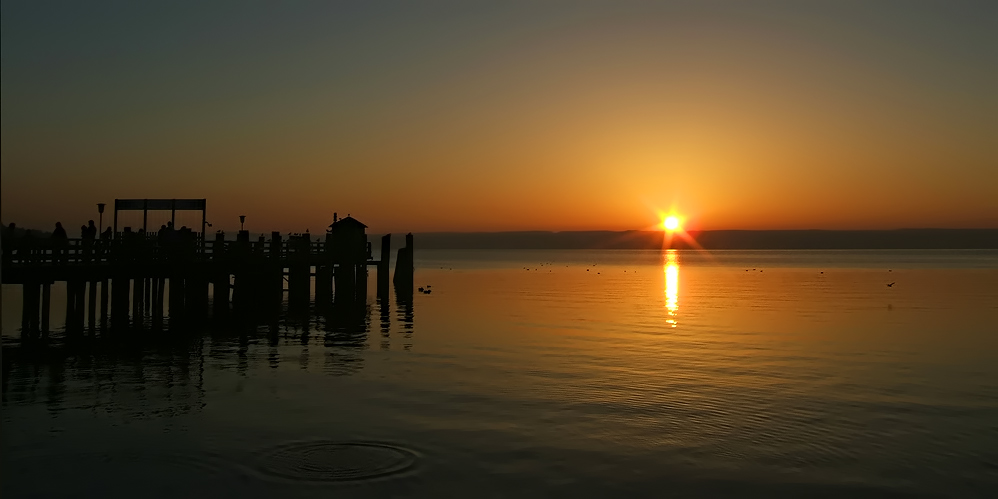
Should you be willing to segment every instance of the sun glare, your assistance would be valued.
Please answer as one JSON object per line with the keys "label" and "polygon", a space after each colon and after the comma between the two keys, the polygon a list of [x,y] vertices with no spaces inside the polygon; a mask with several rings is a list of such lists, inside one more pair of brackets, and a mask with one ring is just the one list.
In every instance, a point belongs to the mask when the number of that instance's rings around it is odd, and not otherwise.
{"label": "sun glare", "polygon": [[679,220],[676,216],[667,216],[662,223],[662,224],[665,229],[669,231],[674,231],[678,229],[680,225]]}

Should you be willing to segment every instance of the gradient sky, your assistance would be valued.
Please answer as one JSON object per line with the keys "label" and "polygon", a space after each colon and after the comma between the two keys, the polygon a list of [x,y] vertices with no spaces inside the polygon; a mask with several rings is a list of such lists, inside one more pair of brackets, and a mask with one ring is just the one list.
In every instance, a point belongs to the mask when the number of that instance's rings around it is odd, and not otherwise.
{"label": "gradient sky", "polygon": [[96,216],[95,203],[130,197],[206,197],[214,228],[234,229],[243,213],[251,230],[320,231],[335,211],[362,219],[373,231],[641,229],[659,222],[659,212],[674,209],[686,217],[689,229],[998,227],[998,2],[835,1],[821,2],[353,2],[6,2],[2,10],[2,219],[27,227],[49,228],[56,219],[74,227]]}

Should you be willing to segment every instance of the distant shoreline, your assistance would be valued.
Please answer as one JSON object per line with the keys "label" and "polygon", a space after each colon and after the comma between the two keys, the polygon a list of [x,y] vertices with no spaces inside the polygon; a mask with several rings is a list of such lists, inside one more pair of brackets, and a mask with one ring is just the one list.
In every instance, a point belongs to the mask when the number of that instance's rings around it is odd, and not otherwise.
{"label": "distant shoreline", "polygon": [[[904,229],[882,230],[839,230],[808,229],[804,230],[722,230],[698,231],[689,233],[699,246],[705,249],[984,249],[998,249],[998,229]],[[666,247],[677,249],[696,248],[677,235],[666,245],[664,231],[514,231],[492,232],[432,232],[414,233],[416,249],[660,249]],[[396,233],[392,239],[392,248],[402,247],[404,240],[401,233]],[[32,229],[34,236],[43,239],[51,236],[50,232]],[[375,243],[381,233],[369,233],[369,240]],[[17,227],[17,236],[23,236],[23,228]],[[261,233],[250,233],[251,239],[255,240]],[[235,232],[226,233],[228,239],[235,238]],[[270,237],[270,232],[261,235]]]}
{"label": "distant shoreline", "polygon": [[[691,232],[690,236],[704,249],[998,249],[998,229],[899,229],[895,230],[720,230]],[[668,245],[664,233],[659,231],[566,231],[562,232],[520,231],[506,232],[452,233],[448,232],[415,233],[416,248],[429,249],[660,249],[664,247],[683,249],[697,247],[676,235]]]}

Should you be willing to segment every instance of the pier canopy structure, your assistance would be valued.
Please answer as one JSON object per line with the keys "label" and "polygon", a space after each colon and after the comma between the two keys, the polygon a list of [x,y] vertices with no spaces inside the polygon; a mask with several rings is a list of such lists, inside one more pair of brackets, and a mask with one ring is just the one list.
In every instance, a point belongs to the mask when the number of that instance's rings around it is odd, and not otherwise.
{"label": "pier canopy structure", "polygon": [[119,211],[143,211],[143,231],[148,233],[148,211],[171,211],[171,223],[175,224],[177,211],[202,211],[202,223],[199,240],[204,241],[205,228],[207,224],[206,215],[206,199],[115,199],[113,228],[114,234],[118,233],[117,224]]}

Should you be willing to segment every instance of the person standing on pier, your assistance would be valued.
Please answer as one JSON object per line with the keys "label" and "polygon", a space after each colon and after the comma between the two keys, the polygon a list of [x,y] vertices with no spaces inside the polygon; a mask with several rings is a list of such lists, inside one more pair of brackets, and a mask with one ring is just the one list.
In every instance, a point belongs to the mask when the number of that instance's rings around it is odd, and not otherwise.
{"label": "person standing on pier", "polygon": [[53,262],[62,264],[66,263],[66,252],[68,248],[68,236],[65,230],[62,226],[61,222],[57,222],[51,237],[53,256]]}
{"label": "person standing on pier", "polygon": [[85,260],[88,264],[91,260],[94,251],[94,247],[97,234],[97,229],[93,220],[89,220],[89,225],[81,227],[81,242]]}

